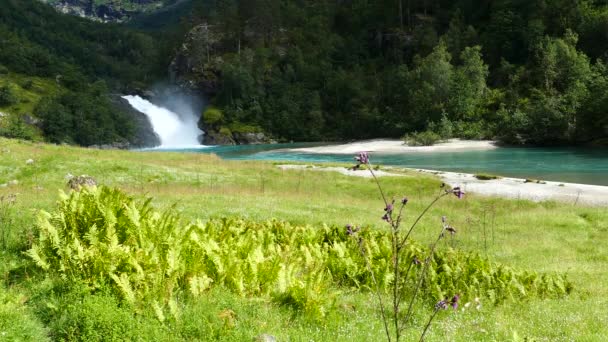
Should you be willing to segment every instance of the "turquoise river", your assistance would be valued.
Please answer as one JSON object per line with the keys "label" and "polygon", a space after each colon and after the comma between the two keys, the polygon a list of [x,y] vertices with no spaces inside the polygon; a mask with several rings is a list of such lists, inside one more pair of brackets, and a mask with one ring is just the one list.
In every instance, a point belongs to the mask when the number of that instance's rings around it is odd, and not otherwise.
{"label": "turquoise river", "polygon": [[[608,186],[608,148],[518,148],[502,147],[493,150],[454,152],[421,152],[394,154],[371,153],[374,164],[459,172],[474,173],[486,173],[509,177],[528,178],[565,182],[604,185]],[[297,143],[293,144],[251,145],[164,149],[163,151],[198,153],[213,153],[225,159],[238,160],[263,160],[293,162],[353,162],[353,155],[299,153],[290,149],[294,148],[326,145],[328,144]]]}

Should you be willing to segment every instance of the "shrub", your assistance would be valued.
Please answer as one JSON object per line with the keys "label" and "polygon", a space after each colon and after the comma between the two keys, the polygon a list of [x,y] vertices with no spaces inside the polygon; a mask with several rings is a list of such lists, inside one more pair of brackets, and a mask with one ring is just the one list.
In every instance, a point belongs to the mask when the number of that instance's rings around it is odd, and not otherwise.
{"label": "shrub", "polygon": [[36,135],[35,130],[32,126],[26,125],[21,118],[16,115],[11,115],[8,119],[4,125],[5,126],[0,126],[0,136],[4,136],[10,138],[20,139],[27,140],[34,140]]}
{"label": "shrub", "polygon": [[0,87],[0,106],[10,106],[15,104],[18,103],[19,99],[18,98],[12,89],[9,85],[5,85]]}
{"label": "shrub", "polygon": [[476,174],[475,177],[476,178],[479,180],[492,180],[499,179],[502,177],[495,175],[487,174],[483,174],[483,173],[481,174]]}
{"label": "shrub", "polygon": [[436,133],[429,130],[418,133],[416,132],[407,134],[404,138],[405,143],[410,146],[431,146],[441,141],[441,137]]}
{"label": "shrub", "polygon": [[212,125],[215,124],[221,123],[223,120],[224,116],[223,112],[219,109],[213,107],[209,107],[204,111],[203,116],[204,123]]}
{"label": "shrub", "polygon": [[454,135],[454,124],[450,121],[444,112],[441,119],[437,124],[432,121],[429,125],[428,130],[436,133],[443,140],[451,139]]}

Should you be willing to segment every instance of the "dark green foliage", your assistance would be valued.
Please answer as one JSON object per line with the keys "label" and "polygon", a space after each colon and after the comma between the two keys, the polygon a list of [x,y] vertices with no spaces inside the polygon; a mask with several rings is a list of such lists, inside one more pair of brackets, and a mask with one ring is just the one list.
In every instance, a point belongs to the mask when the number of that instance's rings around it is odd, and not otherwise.
{"label": "dark green foliage", "polygon": [[[515,0],[482,3],[467,1],[403,1],[400,14],[399,2],[324,2],[318,6],[307,6],[295,1],[266,0],[249,2],[229,1],[196,4],[191,17],[195,23],[212,22],[222,32],[214,54],[223,60],[221,71],[204,77],[207,81],[219,83],[219,91],[212,96],[213,104],[223,109],[227,123],[238,122],[260,126],[279,137],[298,140],[339,139],[398,136],[415,131],[435,130],[444,115],[452,124],[452,136],[471,139],[496,138],[508,143],[527,144],[571,144],[593,140],[606,135],[604,93],[600,89],[604,76],[600,76],[603,62],[595,60],[607,56],[606,44],[594,44],[592,40],[605,41],[605,24],[608,20],[608,5],[600,2],[568,1],[535,2]],[[602,127],[592,127],[591,121],[602,122]],[[207,69],[213,69],[213,62],[208,62]]]}
{"label": "dark green foliage", "polygon": [[442,137],[438,134],[430,130],[429,130],[418,133],[416,132],[407,134],[403,139],[406,144],[410,146],[431,146],[441,141]]}
{"label": "dark green foliage", "polygon": [[158,59],[152,38],[115,25],[103,25],[84,19],[59,14],[52,8],[34,0],[15,1],[1,0],[0,5],[0,48],[0,62],[14,72],[45,77],[55,77],[60,74],[62,83],[74,87],[88,81],[83,77],[112,79],[124,84],[137,81],[141,82],[150,81],[149,76],[156,75],[155,68],[160,67],[154,64]]}
{"label": "dark green foliage", "polygon": [[35,128],[26,124],[21,118],[16,115],[8,116],[8,118],[4,124],[0,126],[0,136],[11,138],[29,140],[33,140],[35,136]]}
{"label": "dark green foliage", "polygon": [[16,95],[15,93],[9,85],[5,85],[0,87],[0,107],[6,106],[10,106],[17,103],[19,100]]}
{"label": "dark green foliage", "polygon": [[128,141],[133,136],[134,126],[127,114],[113,107],[107,97],[104,83],[96,83],[77,92],[69,92],[60,96],[42,99],[35,109],[35,113],[42,121],[42,130],[49,141],[56,143],[74,143],[85,146],[108,143]]}
{"label": "dark green foliage", "polygon": [[[161,78],[165,69],[159,56],[159,50],[151,37],[124,27],[110,24],[106,25],[75,17],[61,14],[37,0],[14,1],[10,0],[0,0],[0,62],[3,71],[52,79],[64,93],[53,98],[43,99],[36,109],[36,113],[43,121],[43,133],[49,141],[57,143],[74,143],[86,146],[127,141],[134,132],[132,119],[109,105],[105,95],[111,92],[126,92],[141,88]],[[0,107],[14,104],[17,100],[8,87],[1,87],[0,92]],[[28,138],[21,132],[9,127],[9,132],[4,134],[11,137]],[[30,89],[34,83],[28,81],[21,86],[25,89]]]}
{"label": "dark green foliage", "polygon": [[499,179],[502,177],[498,176],[489,174],[476,174],[475,177],[476,178],[480,180],[492,180]]}

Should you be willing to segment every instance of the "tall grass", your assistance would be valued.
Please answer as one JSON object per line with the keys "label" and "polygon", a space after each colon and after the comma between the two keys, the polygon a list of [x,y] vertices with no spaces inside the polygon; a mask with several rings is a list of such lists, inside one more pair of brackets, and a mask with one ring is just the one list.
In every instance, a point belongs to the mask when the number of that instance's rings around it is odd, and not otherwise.
{"label": "tall grass", "polygon": [[[0,252],[0,274],[11,299],[11,311],[26,313],[13,321],[11,329],[27,330],[30,325],[66,331],[80,319],[68,320],[64,308],[71,299],[32,277],[36,272],[23,265],[27,241],[39,210],[51,211],[56,207],[57,189],[64,189],[66,173],[92,175],[102,184],[118,187],[135,196],[154,196],[154,209],[162,212],[173,204],[186,221],[235,215],[252,221],[264,221],[274,216],[295,225],[337,225],[352,221],[376,230],[382,227],[377,217],[368,214],[377,209],[379,198],[373,182],[330,173],[294,170],[279,170],[271,163],[223,161],[214,156],[91,150],[0,139],[0,185],[16,178],[20,184],[0,189],[0,196],[17,193],[8,242],[11,248]],[[481,309],[455,314],[440,312],[426,338],[431,341],[456,340],[505,340],[531,338],[541,341],[578,340],[601,341],[607,333],[608,319],[604,314],[608,301],[608,270],[604,267],[608,259],[608,212],[603,208],[578,207],[554,202],[534,203],[527,201],[487,198],[471,195],[461,201],[446,201],[433,208],[413,237],[425,246],[436,236],[436,217],[447,215],[452,225],[458,227],[458,236],[439,245],[440,251],[452,247],[465,251],[479,251],[493,261],[516,268],[538,272],[566,273],[576,289],[572,295],[561,299],[531,299],[521,303],[506,302],[494,307],[486,304]],[[184,301],[182,321],[166,323],[177,338],[205,340],[206,333],[214,339],[241,341],[264,333],[274,334],[278,339],[351,341],[356,340],[377,340],[384,333],[371,295],[348,291],[341,292],[336,308],[328,311],[321,322],[294,314],[293,309],[262,298],[244,298],[220,287],[212,288],[206,297]],[[435,196],[440,182],[434,178],[406,172],[404,177],[380,178],[382,185],[389,190],[387,197],[408,195],[412,211],[418,211]],[[234,310],[236,317],[234,327],[225,327],[218,315],[225,309]],[[420,306],[421,315],[413,318],[422,325],[429,312]],[[130,315],[136,327],[142,315],[135,313]],[[263,191],[260,186],[260,173],[268,180]],[[32,166],[25,163],[29,158],[36,160]],[[48,309],[47,303],[60,309]]]}

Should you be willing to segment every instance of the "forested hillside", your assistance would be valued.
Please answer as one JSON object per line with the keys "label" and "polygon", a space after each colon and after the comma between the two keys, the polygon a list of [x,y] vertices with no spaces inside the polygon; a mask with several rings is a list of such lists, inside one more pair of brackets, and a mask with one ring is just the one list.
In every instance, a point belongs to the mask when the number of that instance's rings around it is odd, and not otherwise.
{"label": "forested hillside", "polygon": [[173,67],[177,81],[198,86],[223,112],[222,120],[228,128],[236,122],[259,126],[281,138],[297,140],[342,139],[400,136],[408,132],[431,129],[440,135],[470,138],[498,138],[510,144],[558,144],[587,142],[607,136],[608,127],[608,105],[606,55],[608,47],[608,7],[605,1],[575,0],[464,0],[304,1],[254,0],[250,1],[220,0],[199,3],[189,22],[200,25],[191,32]]}
{"label": "forested hillside", "polygon": [[[125,24],[104,24],[61,14],[41,2],[32,0],[0,0],[0,111],[31,116],[39,125],[33,128],[18,120],[0,119],[0,134],[31,138],[39,128],[46,140],[87,145],[127,140],[134,134],[134,121],[112,109],[105,94],[142,92],[157,81],[168,81],[207,99],[214,107],[200,123],[205,130],[228,135],[241,131],[264,131],[279,140],[303,141],[398,137],[418,131],[433,137],[491,138],[514,144],[580,144],[605,140],[608,135],[608,67],[608,3],[597,0],[402,0],[298,1],[294,0],[138,1],[112,2],[114,7],[141,9],[163,5],[162,10],[139,16]],[[103,132],[80,137],[83,125]],[[83,114],[77,108],[90,108]]]}
{"label": "forested hillside", "polygon": [[109,94],[142,89],[164,75],[158,47],[151,37],[116,25],[96,23],[85,19],[60,14],[48,6],[34,0],[15,1],[11,0],[0,0],[0,109],[8,118],[0,119],[0,131],[4,136],[33,139],[42,134],[46,140],[58,143],[74,143],[87,146],[95,144],[128,143],[135,145],[147,145],[137,118],[114,104]]}

